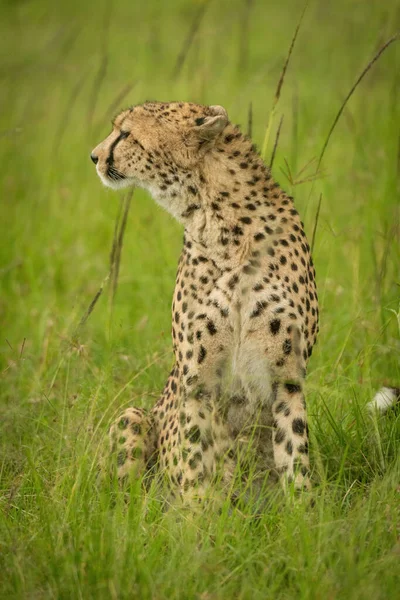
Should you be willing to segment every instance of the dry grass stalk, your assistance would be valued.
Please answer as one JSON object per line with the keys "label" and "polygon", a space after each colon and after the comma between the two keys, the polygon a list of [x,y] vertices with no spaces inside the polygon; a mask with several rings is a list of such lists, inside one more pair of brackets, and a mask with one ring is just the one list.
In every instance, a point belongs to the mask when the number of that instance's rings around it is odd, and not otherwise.
{"label": "dry grass stalk", "polygon": [[399,182],[400,180],[400,135],[399,133],[398,140],[397,157],[397,175]]}
{"label": "dry grass stalk", "polygon": [[[74,24],[68,32],[64,26],[62,31],[59,30],[52,40],[51,40],[46,49],[46,55],[54,55],[54,63],[58,69],[61,63],[66,64],[70,54],[74,47],[76,42],[84,27],[78,27]],[[68,33],[64,36],[65,30]],[[59,52],[55,52],[57,48]]]}
{"label": "dry grass stalk", "polygon": [[247,130],[247,134],[250,138],[252,137],[253,121],[253,114],[252,103],[250,100],[248,111],[248,117]]}
{"label": "dry grass stalk", "polygon": [[[286,167],[286,171],[282,168],[280,168],[281,171],[288,180],[291,185],[295,186],[299,185],[303,183],[312,182],[323,177],[325,173],[317,170],[309,175],[306,174],[306,170],[310,168],[317,159],[315,157],[310,160],[299,170],[297,174],[293,174],[286,158],[284,160]],[[303,176],[301,179],[301,174]]]}
{"label": "dry grass stalk", "polygon": [[102,84],[105,79],[107,71],[108,62],[108,58],[107,54],[104,54],[101,59],[100,63],[99,68],[95,77],[92,88],[91,93],[89,96],[89,103],[87,116],[88,130],[90,135],[92,128],[93,117],[96,109],[97,102]]}
{"label": "dry grass stalk", "polygon": [[205,13],[205,11],[210,1],[211,0],[205,0],[199,7],[195,14],[190,28],[179,53],[173,70],[172,72],[171,79],[176,79],[179,75],[183,67],[189,51],[191,47]]}
{"label": "dry grass stalk", "polygon": [[265,158],[267,149],[273,120],[275,115],[275,111],[280,97],[282,88],[284,83],[286,73],[293,50],[297,37],[304,15],[308,5],[308,0],[307,0],[304,7],[299,20],[293,36],[291,42],[287,56],[280,75],[274,97],[273,105],[270,113],[267,126],[262,149],[262,157]]}
{"label": "dry grass stalk", "polygon": [[314,222],[311,245],[311,254],[313,254],[314,247],[315,243],[316,233],[319,220],[320,211],[322,200],[322,194],[321,192],[319,199],[317,210]]}
{"label": "dry grass stalk", "polygon": [[115,97],[108,107],[104,113],[102,118],[98,120],[97,126],[102,126],[108,122],[113,116],[116,111],[120,109],[121,104],[123,100],[128,94],[135,87],[137,82],[131,82],[123,86],[123,87]]}
{"label": "dry grass stalk", "polygon": [[111,21],[112,9],[112,2],[106,4],[106,9],[104,14],[104,18],[101,36],[102,44],[101,59],[97,73],[94,80],[90,96],[89,97],[89,103],[87,117],[89,136],[92,130],[92,124],[100,91],[106,76],[109,61],[108,58],[109,34]]}
{"label": "dry grass stalk", "polygon": [[53,150],[52,154],[56,156],[60,147],[66,130],[70,120],[73,108],[81,90],[83,86],[86,81],[87,75],[85,71],[75,85],[71,91],[71,93],[68,99],[65,111],[61,119],[54,139]]}
{"label": "dry grass stalk", "polygon": [[299,103],[298,90],[297,85],[295,80],[295,87],[292,99],[292,122],[291,145],[291,163],[293,168],[295,169],[297,165],[298,154],[299,120]]}
{"label": "dry grass stalk", "polygon": [[113,238],[109,259],[109,271],[111,275],[115,259],[116,251],[118,240],[119,224],[121,216],[124,203],[124,197],[121,197],[120,200],[119,209],[115,220]]}
{"label": "dry grass stalk", "polygon": [[81,327],[85,324],[93,310],[103,292],[104,288],[110,277],[110,272],[104,279],[99,289],[92,300],[87,310],[81,319],[78,325],[77,330],[72,339],[76,339],[76,334]]}
{"label": "dry grass stalk", "polygon": [[118,285],[118,280],[120,265],[121,253],[123,244],[123,240],[129,211],[134,190],[132,187],[125,196],[122,201],[119,213],[117,217],[111,254],[110,255],[111,294],[111,303],[113,303]]}
{"label": "dry grass stalk", "polygon": [[273,149],[270,162],[270,169],[272,170],[273,165],[279,141],[280,134],[281,128],[283,123],[284,115],[282,114],[277,131],[276,135]]}
{"label": "dry grass stalk", "polygon": [[24,337],[21,347],[20,354],[19,358],[21,359],[24,351],[26,341],[26,337]]}
{"label": "dry grass stalk", "polygon": [[318,170],[333,132],[347,103],[362,80],[374,64],[380,57],[387,48],[394,42],[400,39],[400,33],[398,33],[390,38],[379,50],[367,65],[358,78],[354,84],[345,98],[333,122],[321,151],[318,162],[317,170]]}
{"label": "dry grass stalk", "polygon": [[[345,107],[358,86],[371,68],[389,46],[394,42],[400,39],[400,33],[398,33],[393,36],[383,45],[369,62],[355,82],[346,96],[335,118],[329,131],[319,156],[316,172],[318,172],[330,140],[336,126],[343,112]],[[313,240],[311,248],[313,250],[316,229],[320,211],[322,199],[322,193],[319,200],[315,221],[313,236]],[[311,188],[309,198],[312,194],[313,190],[313,185]]]}
{"label": "dry grass stalk", "polygon": [[248,64],[249,31],[249,24],[251,11],[253,4],[253,0],[244,0],[244,8],[241,20],[239,47],[239,70],[246,71]]}
{"label": "dry grass stalk", "polygon": [[110,256],[110,267],[109,272],[103,281],[99,289],[96,293],[89,306],[79,323],[72,339],[76,340],[78,331],[87,321],[103,292],[105,286],[111,278],[111,287],[110,302],[112,307],[118,284],[118,280],[121,255],[125,230],[132,197],[135,188],[130,189],[121,202],[119,211],[117,215],[114,231],[113,241]]}

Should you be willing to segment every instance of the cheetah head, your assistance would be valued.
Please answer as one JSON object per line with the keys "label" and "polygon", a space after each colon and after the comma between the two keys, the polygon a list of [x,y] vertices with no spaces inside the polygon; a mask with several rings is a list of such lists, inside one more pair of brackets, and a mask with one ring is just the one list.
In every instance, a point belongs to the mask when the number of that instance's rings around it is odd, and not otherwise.
{"label": "cheetah head", "polygon": [[188,177],[188,173],[203,161],[205,156],[213,146],[217,137],[228,124],[228,117],[225,109],[220,106],[205,106],[189,103],[171,102],[173,103],[149,102],[131,108],[122,112],[114,119],[112,132],[91,152],[91,159],[95,163],[97,172],[102,182],[110,188],[117,189],[134,185],[148,189],[157,199],[157,195],[180,195],[182,184]]}

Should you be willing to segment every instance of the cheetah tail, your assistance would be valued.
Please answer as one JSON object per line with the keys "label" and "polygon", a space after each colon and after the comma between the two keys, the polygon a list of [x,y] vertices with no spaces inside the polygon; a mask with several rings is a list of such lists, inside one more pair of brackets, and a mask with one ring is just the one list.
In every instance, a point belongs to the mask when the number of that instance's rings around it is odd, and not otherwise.
{"label": "cheetah tail", "polygon": [[400,404],[400,388],[382,387],[375,395],[373,399],[367,405],[367,409],[372,412],[376,411],[381,413],[385,413],[388,409]]}

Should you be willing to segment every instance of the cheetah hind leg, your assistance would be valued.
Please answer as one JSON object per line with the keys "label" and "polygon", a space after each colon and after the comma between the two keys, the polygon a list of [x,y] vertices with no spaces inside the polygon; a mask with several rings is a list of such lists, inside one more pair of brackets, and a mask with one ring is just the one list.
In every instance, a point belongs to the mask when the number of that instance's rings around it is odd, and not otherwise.
{"label": "cheetah hind leg", "polygon": [[308,430],[306,412],[306,406],[301,382],[293,383],[278,383],[276,399],[273,405],[273,412],[276,424],[273,440],[273,446],[276,470],[280,475],[284,489],[288,488],[287,484],[293,482],[296,490],[309,490],[311,486],[309,474],[308,439]]}
{"label": "cheetah hind leg", "polygon": [[111,450],[113,457],[116,457],[116,467],[118,479],[120,483],[124,483],[132,477],[136,479],[144,476],[144,484],[149,483],[149,478],[145,475],[150,475],[154,473],[155,468],[157,461],[157,440],[155,424],[152,414],[141,408],[136,408],[132,407],[125,410],[111,426],[109,434],[110,436]]}

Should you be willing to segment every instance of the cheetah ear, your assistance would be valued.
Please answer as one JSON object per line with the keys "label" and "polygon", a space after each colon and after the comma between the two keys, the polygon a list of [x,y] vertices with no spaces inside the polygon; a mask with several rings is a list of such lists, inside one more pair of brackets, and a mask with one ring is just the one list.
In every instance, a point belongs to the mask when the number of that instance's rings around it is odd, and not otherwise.
{"label": "cheetah ear", "polygon": [[226,110],[221,106],[216,105],[214,106],[209,106],[209,116],[199,118],[195,120],[196,125],[195,128],[195,132],[200,139],[204,141],[209,141],[215,138],[220,133],[221,133],[228,123],[228,115]]}

